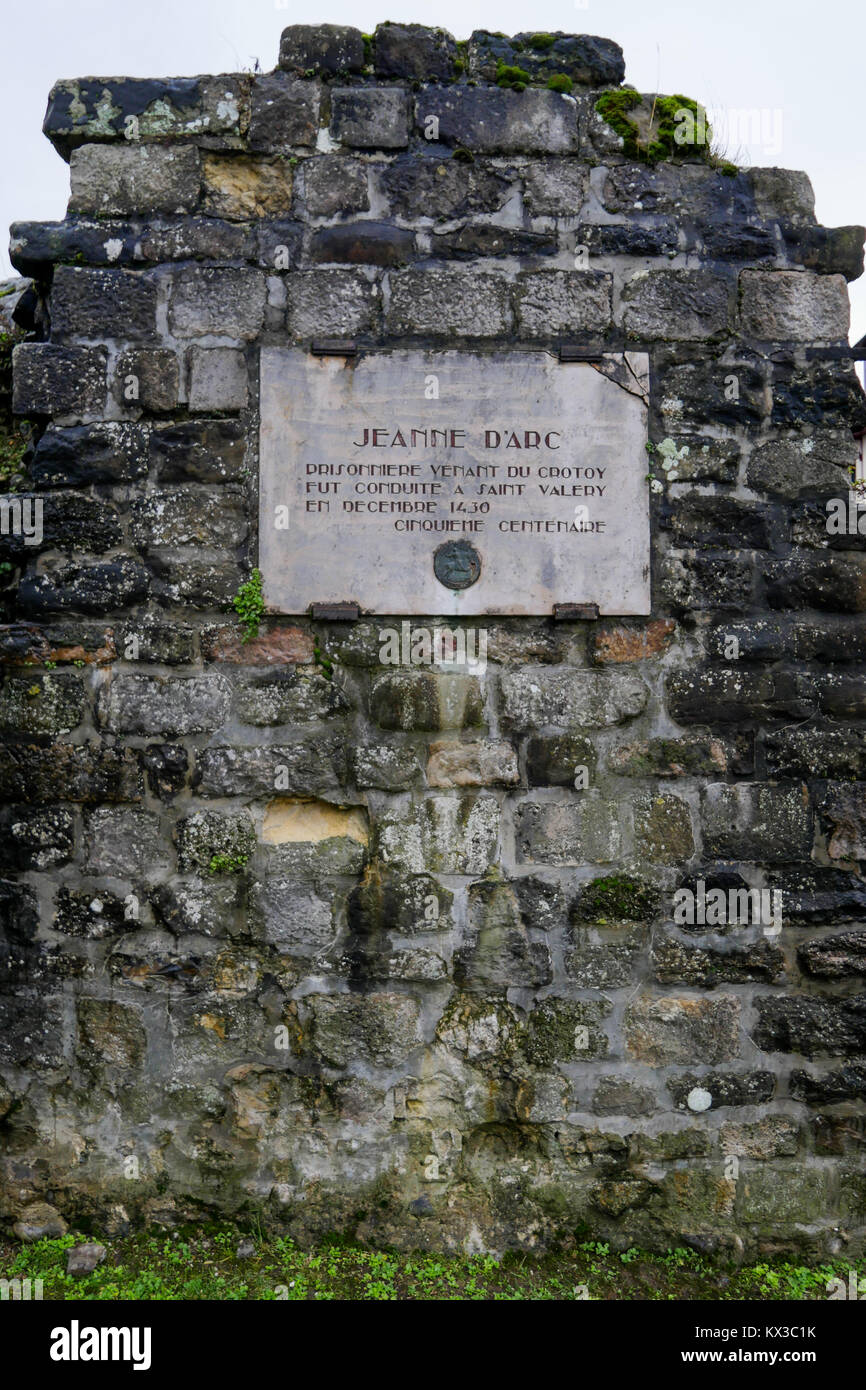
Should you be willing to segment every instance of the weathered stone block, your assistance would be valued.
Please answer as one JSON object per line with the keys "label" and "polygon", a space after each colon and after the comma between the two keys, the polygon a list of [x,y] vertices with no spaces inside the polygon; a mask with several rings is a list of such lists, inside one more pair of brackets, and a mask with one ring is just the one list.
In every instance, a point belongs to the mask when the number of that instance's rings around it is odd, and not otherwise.
{"label": "weathered stone block", "polygon": [[379,309],[379,290],[377,284],[362,272],[345,270],[318,270],[290,275],[286,283],[289,334],[296,339],[319,337],[351,338],[375,330]]}
{"label": "weathered stone block", "polygon": [[494,860],[499,832],[500,814],[498,803],[493,797],[481,795],[455,798],[445,796],[431,797],[409,811],[386,812],[377,824],[377,851],[383,862],[405,872],[419,874],[433,872],[476,875],[485,873]]}
{"label": "weathered stone block", "polygon": [[203,183],[203,209],[207,214],[232,221],[245,221],[266,218],[288,217],[291,209],[292,187],[292,167],[288,159],[204,154],[202,167]]}
{"label": "weathered stone block", "polygon": [[252,885],[250,896],[249,921],[254,933],[262,939],[293,956],[306,957],[316,956],[332,945],[336,935],[332,903],[314,891],[311,885],[289,879],[269,877]]}
{"label": "weathered stone block", "polygon": [[445,219],[480,212],[496,212],[505,201],[513,185],[506,173],[485,163],[469,163],[447,156],[436,158],[412,156],[398,156],[378,173],[378,178],[393,212],[407,219],[427,221],[434,219]]}
{"label": "weathered stone block", "polygon": [[478,678],[472,676],[426,672],[393,672],[378,677],[371,688],[370,703],[371,718],[382,729],[430,732],[477,727],[483,723],[483,702]]}
{"label": "weathered stone block", "polygon": [[22,613],[38,617],[48,613],[69,611],[99,614],[110,613],[138,603],[147,597],[150,585],[149,576],[144,568],[127,556],[95,565],[70,565],[47,574],[26,577],[20,582],[17,595],[19,608]]}
{"label": "weathered stone block", "polygon": [[622,323],[627,334],[636,339],[699,340],[723,333],[728,325],[730,293],[730,283],[708,271],[659,270],[636,273],[627,283],[622,293],[623,312]]}
{"label": "weathered stone block", "polygon": [[190,410],[212,410],[229,412],[241,410],[246,406],[248,398],[248,372],[244,354],[241,350],[232,348],[191,348],[189,356],[188,406]]}
{"label": "weathered stone block", "polygon": [[114,395],[121,405],[141,408],[152,413],[168,413],[177,408],[179,388],[179,365],[177,355],[169,349],[134,349],[123,352],[117,361],[114,378]]}
{"label": "weathered stone block", "polygon": [[219,727],[227,718],[230,696],[229,683],[221,676],[199,676],[182,679],[118,673],[101,693],[99,704],[100,718],[105,727],[115,732],[148,735],[176,736],[209,731]]}
{"label": "weathered stone block", "polygon": [[620,816],[617,804],[592,791],[587,791],[576,802],[522,802],[515,810],[515,830],[518,860],[559,865],[580,865],[590,863],[609,863],[618,858],[621,850]]}
{"label": "weathered stone block", "polygon": [[222,871],[219,865],[211,867],[215,858],[224,858],[242,865],[256,849],[256,832],[247,813],[225,814],[209,811],[196,811],[179,821],[176,828],[176,837],[179,871],[184,872],[199,870]]}
{"label": "weathered stone block", "polygon": [[[575,163],[572,159],[539,159],[526,164],[523,169],[524,201],[533,216],[577,217],[585,200],[588,183],[589,170],[587,166]],[[585,235],[587,229],[581,229],[581,237]]]}
{"label": "weathered stone block", "polygon": [[851,997],[821,998],[810,996],[758,997],[753,1001],[758,1013],[758,1022],[751,1035],[755,1045],[765,1051],[799,1053],[808,1057],[827,1055],[857,1055],[862,1053],[866,1036],[866,994]]}
{"label": "weathered stone block", "polygon": [[596,764],[596,750],[591,740],[579,734],[562,734],[558,735],[537,735],[528,740],[525,753],[527,778],[529,787],[548,786],[580,786],[585,775],[587,785],[593,780]]}
{"label": "weathered stone block", "polygon": [[456,41],[448,31],[415,24],[397,24],[388,22],[377,26],[374,36],[374,65],[376,74],[388,78],[403,77],[425,81],[453,81],[458,53]]}
{"label": "weathered stone block", "polygon": [[215,145],[232,145],[240,142],[241,117],[248,104],[247,91],[249,79],[235,73],[214,76],[159,79],[143,78],[97,78],[57,82],[50,92],[43,131],[63,156],[82,143],[125,140],[136,142],[178,140]]}
{"label": "weathered stone block", "polygon": [[13,349],[13,411],[25,415],[83,416],[101,414],[105,406],[107,353],[103,347],[66,347],[45,343],[23,343]]}
{"label": "weathered stone block", "polygon": [[813,939],[801,945],[797,953],[802,968],[810,975],[817,978],[843,978],[856,975],[866,974],[866,931],[852,931]]}
{"label": "weathered stone block", "polygon": [[391,276],[391,294],[386,319],[389,332],[399,336],[423,335],[489,338],[507,331],[510,320],[508,284],[504,278],[494,274],[436,270],[406,270]]}
{"label": "weathered stone block", "polygon": [[207,626],[201,630],[202,658],[208,662],[224,662],[231,665],[266,666],[314,662],[314,640],[311,634],[295,626],[277,622],[260,631],[258,637],[243,642],[243,631],[238,624]]}
{"label": "weathered stone block", "polygon": [[687,1109],[696,1112],[723,1107],[749,1105],[763,1105],[772,1100],[776,1089],[776,1078],[773,1072],[760,1070],[742,1073],[730,1072],[708,1073],[686,1073],[666,1079],[666,1086],[679,1110]]}
{"label": "weathered stone block", "polygon": [[49,425],[38,444],[31,468],[34,483],[40,488],[71,486],[83,484],[132,482],[147,474],[149,429],[139,424],[106,421],[84,426],[65,428]]}
{"label": "weathered stone block", "polygon": [[194,480],[201,483],[219,483],[240,478],[244,465],[246,441],[245,433],[238,421],[222,420],[193,420],[157,425],[150,436],[150,455],[156,465],[160,482]]}
{"label": "weathered stone block", "polygon": [[452,914],[453,895],[430,875],[407,876],[385,872],[378,863],[373,862],[368,867],[360,884],[352,890],[347,899],[347,924],[352,937],[361,940],[381,940],[388,931],[402,937],[451,930],[453,926]]}
{"label": "weathered stone block", "polygon": [[690,859],[695,849],[689,805],[684,801],[671,795],[638,797],[634,802],[634,819],[635,851],[638,857],[652,864],[675,864]]}
{"label": "weathered stone block", "polygon": [[455,958],[455,977],[462,988],[503,990],[514,987],[538,988],[552,981],[552,964],[549,946],[545,941],[533,939],[522,916],[519,900],[512,885],[501,883],[475,883],[469,888],[469,937]]}
{"label": "weathered stone block", "polygon": [[352,88],[333,88],[331,94],[331,135],[335,141],[359,149],[393,149],[404,148],[408,145],[409,131],[409,98],[407,92],[399,88],[379,88],[374,89]]}
{"label": "weathered stone block", "polygon": [[143,793],[143,783],[137,750],[107,748],[93,743],[74,745],[54,741],[49,748],[20,743],[5,747],[0,765],[0,795],[4,800],[40,803],[59,801],[92,802],[140,801]]}
{"label": "weathered stone block", "polygon": [[757,210],[761,216],[789,221],[798,224],[815,222],[815,198],[810,179],[806,173],[782,168],[752,168],[745,173],[753,189]]}
{"label": "weathered stone block", "polygon": [[642,928],[612,933],[581,929],[572,933],[573,949],[565,953],[565,968],[568,975],[580,989],[614,989],[627,986],[634,981],[646,946],[646,933]]}
{"label": "weathered stone block", "polygon": [[279,73],[254,78],[251,91],[250,121],[247,142],[250,150],[283,151],[288,147],[315,145],[317,135],[321,97],[319,85],[312,82],[287,78]]}
{"label": "weathered stone block", "polygon": [[8,676],[0,692],[0,729],[24,733],[67,733],[77,727],[84,717],[85,703],[85,691],[80,676],[72,673],[53,673],[49,675]]}
{"label": "weathered stone block", "polygon": [[403,265],[414,257],[415,238],[413,232],[385,223],[364,220],[344,223],[315,230],[310,238],[309,255],[311,262],[325,264],[330,262],[374,265],[386,267]]}
{"label": "weathered stone block", "polygon": [[167,849],[161,837],[158,817],[150,812],[125,808],[99,808],[85,814],[85,873],[122,878],[152,872],[166,867],[168,860]]}
{"label": "weathered stone block", "polygon": [[429,87],[418,95],[415,106],[416,124],[422,134],[429,130],[431,116],[438,124],[435,137],[446,145],[459,146],[484,153],[577,154],[579,141],[576,103],[553,91],[530,88],[522,92],[488,90],[463,86],[451,88]]}
{"label": "weathered stone block", "polygon": [[128,1069],[139,1066],[144,1059],[146,1048],[146,1034],[136,1011],[115,1001],[84,998],[78,1001],[76,1007],[79,1049],[87,1063],[101,1067]]}
{"label": "weathered stone block", "polygon": [[653,939],[651,957],[654,978],[661,984],[678,984],[698,987],[711,988],[720,983],[743,983],[755,981],[772,984],[784,973],[785,959],[779,947],[764,939],[742,946],[733,945],[725,949],[715,949],[696,947],[681,940],[673,934],[662,935],[656,934]]}
{"label": "weathered stone block", "polygon": [[500,678],[503,722],[510,728],[532,730],[547,725],[566,727],[603,727],[621,723],[640,714],[646,705],[648,690],[643,681],[631,672],[598,672],[567,670],[550,671],[542,667],[528,667],[521,670],[505,673]]}
{"label": "weathered stone block", "polygon": [[725,549],[772,549],[774,536],[773,515],[769,508],[732,498],[708,497],[675,498],[664,524],[670,529],[675,545],[682,547]]}
{"label": "weathered stone block", "polygon": [[235,706],[238,717],[245,723],[260,727],[282,724],[301,724],[332,719],[348,712],[352,706],[338,685],[318,674],[303,674],[290,671],[273,676],[261,676],[246,680],[236,688]]}
{"label": "weathered stone block", "polygon": [[823,276],[806,272],[742,270],[739,283],[739,330],[746,336],[761,340],[806,342],[847,340],[849,324],[849,306],[845,278],[839,275]]}
{"label": "weathered stone block", "polygon": [[531,1065],[543,1068],[551,1068],[558,1063],[571,1063],[596,1059],[608,1055],[609,1042],[602,1023],[612,1009],[607,1000],[576,1001],[550,996],[532,1008],[518,1032],[516,1041],[520,1052]]}
{"label": "weathered stone block", "polygon": [[610,751],[607,762],[608,768],[619,775],[642,777],[716,776],[734,770],[752,771],[753,759],[749,762],[744,741],[742,745],[711,736],[697,733],[681,738],[647,740],[618,746]]}
{"label": "weathered stone block", "polygon": [[350,157],[331,155],[312,157],[301,162],[295,173],[295,206],[311,217],[330,217],[368,210],[369,205],[367,168],[363,163]]}
{"label": "weathered stone block", "polygon": [[311,70],[335,76],[345,72],[361,72],[365,64],[365,53],[363,37],[360,30],[347,26],[323,24],[319,25],[292,25],[283,30],[280,41],[279,66],[285,70],[305,75]]}
{"label": "weathered stone block", "polygon": [[354,779],[357,787],[391,791],[405,790],[420,782],[422,769],[418,751],[411,747],[401,747],[388,743],[363,745],[352,750],[351,759]]}
{"label": "weathered stone block", "polygon": [[773,609],[814,608],[832,612],[860,613],[866,611],[866,556],[850,554],[795,556],[768,564],[765,568],[767,601]]}
{"label": "weathered stone block", "polygon": [[54,273],[51,295],[52,338],[59,343],[71,338],[112,339],[155,337],[156,332],[156,313],[157,295],[155,283],[143,274],[121,270],[104,270],[59,266]]}
{"label": "weathered stone block", "polygon": [[264,276],[254,269],[234,267],[191,267],[177,272],[172,282],[169,316],[171,330],[181,337],[216,335],[247,340],[255,338],[262,327],[266,297]]}
{"label": "weathered stone block", "polygon": [[589,643],[590,655],[593,663],[602,666],[636,662],[663,655],[669,648],[676,633],[676,623],[670,619],[658,619],[647,622],[601,621],[595,626],[590,634]]}
{"label": "weathered stone block", "polygon": [[501,33],[477,29],[471,35],[468,48],[470,73],[491,82],[497,81],[499,64],[509,67],[517,66],[528,72],[534,80],[546,80],[549,74],[563,74],[570,77],[575,83],[592,87],[619,86],[623,79],[625,66],[621,47],[613,41],[588,35],[522,32],[511,38]]}
{"label": "weathered stone block", "polygon": [[362,996],[349,994],[337,995],[310,994],[304,1000],[310,1048],[324,1063],[342,1068],[359,1059],[375,1066],[392,1066],[405,1060],[423,1041],[419,1005],[410,995],[380,993]]}
{"label": "weathered stone block", "polygon": [[843,496],[848,487],[847,468],[852,461],[850,443],[843,435],[830,432],[820,432],[799,440],[780,440],[762,444],[755,448],[749,456],[746,477],[749,488],[776,496],[795,499],[826,493]]}
{"label": "weathered stone block", "polygon": [[518,329],[521,336],[546,338],[563,333],[604,335],[610,326],[612,276],[602,272],[552,270],[527,272],[519,276],[515,292],[515,306]]}
{"label": "weathered stone block", "polygon": [[512,786],[520,782],[516,754],[511,744],[486,740],[469,743],[451,743],[439,742],[431,745],[427,769],[427,784],[434,787],[460,787],[502,785]]}
{"label": "weathered stone block", "polygon": [[432,249],[434,257],[471,261],[481,258],[502,257],[521,257],[557,254],[557,235],[553,232],[530,232],[520,229],[501,227],[488,223],[478,223],[465,226],[456,231],[433,234]]}
{"label": "weathered stone block", "polygon": [[782,786],[751,784],[710,784],[705,788],[702,803],[702,813],[704,848],[710,854],[722,859],[749,859],[776,863],[810,858],[813,839],[813,818],[806,786],[797,784]]}
{"label": "weathered stone block", "polygon": [[135,544],[144,552],[180,546],[221,547],[236,548],[247,536],[246,500],[236,487],[224,487],[215,494],[194,485],[156,491],[133,503],[131,508],[130,531]]}
{"label": "weathered stone block", "polygon": [[830,836],[827,847],[827,852],[831,860],[850,859],[866,859],[866,803],[863,796],[864,786],[858,783],[829,784],[821,804],[821,813],[830,826]]}
{"label": "weathered stone block", "polygon": [[58,892],[55,912],[51,922],[52,929],[68,936],[97,940],[135,929],[137,924],[128,914],[123,898],[104,891],[74,891],[63,885]]}
{"label": "weathered stone block", "polygon": [[625,1017],[625,1033],[629,1051],[634,1059],[651,1066],[662,1066],[700,1063],[711,1065],[736,1059],[739,1051],[740,1000],[733,996],[721,996],[708,999],[679,998],[672,996],[657,998],[642,994],[628,1005]]}
{"label": "weathered stone block", "polygon": [[193,211],[198,203],[201,179],[199,152],[191,146],[153,145],[133,145],[111,146],[92,144],[73,150],[70,161],[71,192],[68,212],[112,216],[156,212],[177,214]]}
{"label": "weathered stone block", "polygon": [[68,862],[74,854],[74,824],[71,811],[61,807],[34,810],[27,806],[12,806],[0,807],[0,871],[7,873],[34,871],[43,872]]}
{"label": "weathered stone block", "polygon": [[250,748],[219,747],[202,750],[198,755],[194,783],[197,793],[202,796],[242,796],[271,799],[276,792],[308,796],[333,795],[340,792],[346,781],[346,750],[344,741],[336,737],[319,737],[314,743],[302,742],[286,745],[269,745]]}

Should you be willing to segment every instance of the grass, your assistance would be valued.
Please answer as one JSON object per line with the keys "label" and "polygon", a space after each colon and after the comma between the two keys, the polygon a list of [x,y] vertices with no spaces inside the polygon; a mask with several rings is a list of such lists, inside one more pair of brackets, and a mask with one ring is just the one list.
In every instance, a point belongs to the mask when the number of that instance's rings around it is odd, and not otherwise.
{"label": "grass", "polygon": [[288,1238],[253,1238],[254,1254],[239,1259],[236,1252],[241,1238],[237,1230],[217,1230],[207,1234],[139,1234],[110,1242],[107,1260],[90,1276],[75,1278],[65,1275],[67,1249],[86,1238],[72,1235],[24,1246],[0,1245],[0,1278],[42,1279],[44,1300],[133,1301],[205,1300],[478,1301],[670,1300],[703,1301],[775,1300],[826,1301],[828,1279],[839,1278],[847,1285],[852,1267],[861,1279],[866,1275],[866,1260],[850,1262],[837,1260],[813,1268],[779,1260],[744,1267],[715,1261],[684,1247],[656,1256],[634,1248],[618,1254],[601,1242],[586,1242],[567,1252],[543,1256],[509,1255],[500,1260],[486,1254],[467,1257],[378,1251],[334,1241],[311,1250],[300,1248]]}

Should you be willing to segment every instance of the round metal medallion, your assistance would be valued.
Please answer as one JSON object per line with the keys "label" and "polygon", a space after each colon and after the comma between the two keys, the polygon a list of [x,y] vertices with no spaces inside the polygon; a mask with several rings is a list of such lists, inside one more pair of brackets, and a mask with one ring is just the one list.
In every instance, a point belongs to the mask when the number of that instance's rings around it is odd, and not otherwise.
{"label": "round metal medallion", "polygon": [[447,541],[434,551],[433,563],[434,573],[439,582],[453,590],[467,589],[477,581],[481,572],[481,558],[476,549],[466,540]]}

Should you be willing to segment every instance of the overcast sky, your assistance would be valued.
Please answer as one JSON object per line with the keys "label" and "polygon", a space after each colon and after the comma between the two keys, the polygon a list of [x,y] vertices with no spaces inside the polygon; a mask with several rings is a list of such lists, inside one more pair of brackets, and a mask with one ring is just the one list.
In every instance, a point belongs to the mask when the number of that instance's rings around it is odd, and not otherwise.
{"label": "overcast sky", "polygon": [[[368,32],[384,19],[440,25],[463,39],[474,29],[586,32],[615,39],[625,50],[626,80],[642,90],[691,95],[714,111],[723,113],[754,112],[749,121],[730,131],[729,154],[739,162],[807,170],[816,191],[818,220],[829,226],[866,222],[866,3],[862,0],[662,0],[439,0],[363,3],[353,0],[148,0],[137,6],[117,0],[40,0],[6,7],[3,30],[1,222],[62,219],[68,191],[68,168],[40,133],[47,95],[56,78],[90,75],[172,76],[235,71],[259,63],[265,72],[275,67],[281,29],[292,22],[350,23]],[[852,285],[852,342],[866,333],[866,276]],[[1,274],[10,274],[4,235]]]}

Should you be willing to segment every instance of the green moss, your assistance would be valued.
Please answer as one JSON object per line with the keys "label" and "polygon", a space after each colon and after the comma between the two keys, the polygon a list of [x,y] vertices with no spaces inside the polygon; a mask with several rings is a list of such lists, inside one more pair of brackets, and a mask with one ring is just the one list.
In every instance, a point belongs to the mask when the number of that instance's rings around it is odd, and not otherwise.
{"label": "green moss", "polygon": [[463,147],[455,147],[451,157],[459,162],[468,163],[474,163],[475,159],[474,154],[469,150]]}
{"label": "green moss", "polygon": [[223,873],[241,873],[249,861],[249,854],[241,854],[233,856],[226,854],[215,854],[211,857],[208,867],[208,872],[213,875]]}
{"label": "green moss", "polygon": [[659,907],[659,893],[653,886],[635,878],[625,875],[611,875],[593,880],[582,892],[576,906],[575,916],[581,920],[603,924],[615,921],[632,921],[643,922],[655,917]]}
{"label": "green moss", "polygon": [[558,73],[552,75],[548,78],[547,85],[549,89],[557,92],[566,94],[570,93],[573,89],[574,84],[571,78],[566,74]]}
{"label": "green moss", "polygon": [[[643,96],[632,89],[620,88],[604,92],[596,102],[595,109],[622,139],[626,156],[652,164],[689,153],[696,154],[710,162],[714,162],[710,152],[711,128],[707,123],[705,113],[696,101],[681,94],[655,98],[651,112],[648,136],[642,136],[639,125],[627,114],[643,104]],[[678,143],[676,136],[684,127],[682,112],[688,112],[692,118],[695,143]]]}
{"label": "green moss", "polygon": [[544,52],[552,48],[556,41],[554,36],[548,33],[534,33],[529,40],[529,46],[536,51]]}
{"label": "green moss", "polygon": [[233,601],[233,606],[239,617],[244,629],[242,640],[244,644],[258,636],[259,626],[264,615],[264,605],[262,591],[262,576],[259,568],[254,568],[250,579],[241,585]]}
{"label": "green moss", "polygon": [[316,644],[314,647],[314,656],[317,663],[321,666],[323,675],[328,680],[333,680],[333,660]]}
{"label": "green moss", "polygon": [[638,131],[636,126],[628,119],[627,112],[641,104],[642,99],[640,94],[632,89],[621,88],[604,92],[595,103],[595,109],[603,119],[623,140],[626,153],[637,158],[637,147]]}
{"label": "green moss", "polygon": [[373,62],[373,35],[364,33],[362,36],[364,51],[364,66],[370,66]]}
{"label": "green moss", "polygon": [[520,91],[524,90],[531,80],[530,74],[518,67],[505,64],[499,59],[496,70],[496,84],[500,87]]}

